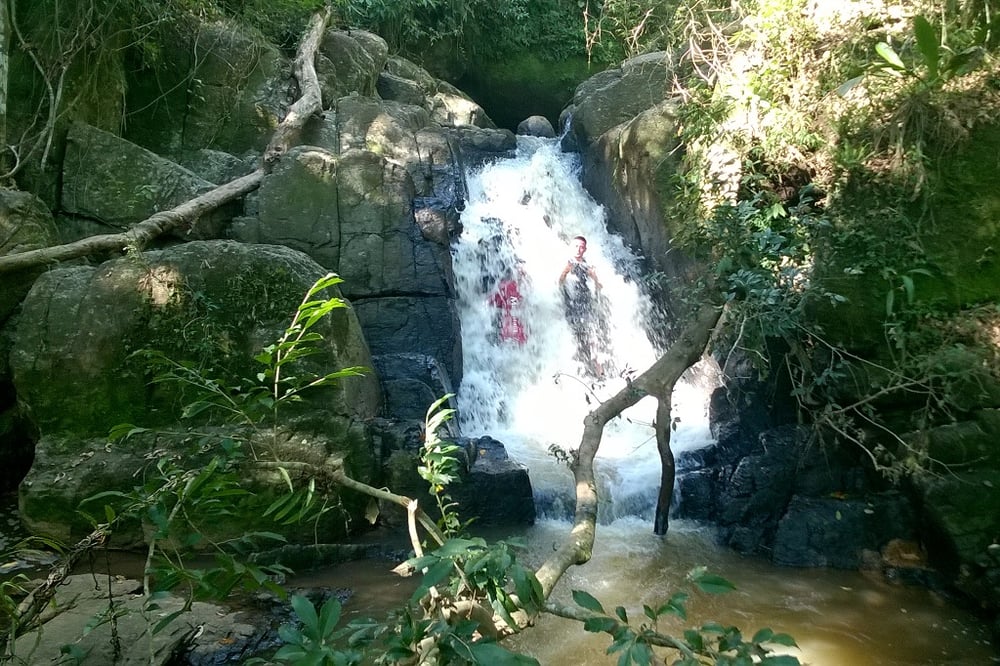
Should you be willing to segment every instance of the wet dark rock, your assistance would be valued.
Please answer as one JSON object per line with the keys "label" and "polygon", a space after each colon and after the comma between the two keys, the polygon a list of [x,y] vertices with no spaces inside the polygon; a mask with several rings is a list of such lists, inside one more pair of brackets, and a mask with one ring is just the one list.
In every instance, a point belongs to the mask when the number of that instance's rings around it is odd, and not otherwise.
{"label": "wet dark rock", "polygon": [[534,525],[536,514],[531,484],[527,468],[509,457],[503,443],[485,435],[469,441],[473,454],[472,465],[462,484],[451,491],[452,497],[457,501],[464,517],[476,517],[476,525]]}
{"label": "wet dark rock", "polygon": [[900,536],[911,536],[914,532],[915,520],[908,502],[898,493],[885,493],[858,498],[807,497],[794,496],[780,522],[774,539],[773,561],[779,565],[805,567],[829,567],[845,569],[859,569],[863,550],[876,549]]}
{"label": "wet dark rock", "polygon": [[403,420],[423,420],[430,405],[445,395],[454,393],[454,386],[445,368],[434,357],[422,354],[411,353],[380,354],[372,358],[378,375],[381,379],[385,398],[384,407],[385,414],[390,417]]}
{"label": "wet dark rock", "polygon": [[554,138],[556,135],[553,127],[550,121],[543,116],[533,115],[523,120],[518,124],[516,133],[519,135],[526,135],[547,138]]}

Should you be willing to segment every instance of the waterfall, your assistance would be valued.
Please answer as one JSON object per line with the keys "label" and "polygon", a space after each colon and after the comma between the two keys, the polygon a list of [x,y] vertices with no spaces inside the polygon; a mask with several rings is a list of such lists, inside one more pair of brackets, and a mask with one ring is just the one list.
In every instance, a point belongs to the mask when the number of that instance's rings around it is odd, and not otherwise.
{"label": "waterfall", "polygon": [[[646,332],[653,306],[642,288],[639,261],[619,237],[608,232],[603,209],[581,186],[579,156],[560,151],[559,140],[520,136],[515,157],[486,164],[468,174],[468,201],[462,215],[463,232],[452,249],[463,341],[464,377],[457,396],[460,428],[466,436],[490,435],[504,442],[511,456],[529,467],[540,515],[559,519],[572,514],[574,498],[570,469],[549,450],[551,446],[568,453],[579,445],[585,414],[624,386],[628,378],[646,370],[659,355]],[[601,487],[600,519],[605,523],[627,515],[652,519],[661,471],[653,427],[656,402],[648,397],[607,425],[595,468]],[[576,235],[587,238],[586,258],[602,284],[593,321],[599,342],[584,353],[568,321],[559,276],[572,254],[571,243]],[[682,381],[674,392],[674,452],[709,445],[705,391]],[[523,329],[523,342],[516,333],[497,334],[504,313],[496,294],[505,278],[515,278],[517,300],[509,310]]]}

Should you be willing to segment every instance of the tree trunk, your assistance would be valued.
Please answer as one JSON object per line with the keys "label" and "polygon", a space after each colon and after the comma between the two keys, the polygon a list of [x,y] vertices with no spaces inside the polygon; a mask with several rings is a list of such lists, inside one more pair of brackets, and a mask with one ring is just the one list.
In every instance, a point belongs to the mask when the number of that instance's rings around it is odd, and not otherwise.
{"label": "tree trunk", "polygon": [[654,522],[654,534],[661,536],[667,534],[669,523],[669,514],[675,482],[675,460],[671,446],[671,434],[673,427],[673,422],[671,416],[671,399],[668,395],[667,399],[659,398],[655,426],[657,446],[661,462],[661,480]]}
{"label": "tree trunk", "polygon": [[263,154],[265,170],[269,171],[291,146],[310,117],[322,111],[322,102],[321,89],[315,67],[315,57],[322,37],[331,18],[332,9],[329,3],[323,11],[314,14],[300,47],[293,65],[293,71],[302,94],[291,107],[282,122],[276,130]]}
{"label": "tree trunk", "polygon": [[[613,397],[600,405],[584,418],[584,430],[576,458],[572,466],[576,485],[576,508],[573,527],[556,551],[536,572],[544,597],[548,598],[557,582],[570,566],[583,564],[590,560],[595,538],[598,499],[593,467],[593,462],[600,445],[605,424],[647,395],[656,395],[669,413],[669,397],[676,382],[686,370],[701,358],[722,310],[714,306],[703,306],[689,326],[684,329],[676,342],[652,366]],[[669,414],[664,418],[657,417],[663,428],[669,428]]]}
{"label": "tree trunk", "polygon": [[10,32],[11,28],[8,16],[8,0],[0,0],[0,173],[6,172],[7,150],[7,105],[9,70],[9,58]]}
{"label": "tree trunk", "polygon": [[230,201],[243,196],[258,187],[264,175],[261,169],[237,179],[188,201],[169,211],[161,211],[124,233],[95,236],[67,244],[7,255],[0,257],[0,274],[58,262],[102,252],[120,251],[128,247],[143,248],[153,239],[184,224],[192,224],[201,216]]}

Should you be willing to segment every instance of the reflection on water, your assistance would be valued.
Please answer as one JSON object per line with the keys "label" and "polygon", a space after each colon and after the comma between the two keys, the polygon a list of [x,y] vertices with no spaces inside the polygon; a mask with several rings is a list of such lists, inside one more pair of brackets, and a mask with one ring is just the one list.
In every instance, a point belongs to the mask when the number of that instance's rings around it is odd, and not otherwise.
{"label": "reflection on water", "polygon": [[[777,568],[761,560],[718,549],[707,532],[689,524],[673,522],[665,540],[653,535],[651,523],[639,520],[625,520],[599,527],[593,561],[570,570],[554,591],[553,598],[572,605],[571,589],[588,590],[607,608],[624,605],[630,618],[642,618],[642,605],[659,606],[683,586],[686,573],[700,564],[732,581],[738,590],[721,596],[691,591],[688,620],[662,619],[661,629],[678,634],[709,620],[739,627],[748,635],[763,626],[793,635],[801,650],[785,650],[811,666],[926,666],[942,664],[969,666],[999,663],[982,622],[925,589],[899,587],[871,580],[858,573],[833,570]],[[512,639],[511,646],[537,658],[545,666],[574,666],[616,663],[605,654],[610,638],[585,634],[577,623],[544,615],[533,629]],[[525,533],[536,550],[527,557],[543,559],[569,527],[565,522],[545,521]]]}

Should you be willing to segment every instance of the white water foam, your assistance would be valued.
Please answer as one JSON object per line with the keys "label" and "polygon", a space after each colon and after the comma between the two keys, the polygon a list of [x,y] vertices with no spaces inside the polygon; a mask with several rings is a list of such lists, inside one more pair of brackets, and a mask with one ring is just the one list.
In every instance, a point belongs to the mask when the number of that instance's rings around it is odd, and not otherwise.
{"label": "white water foam", "polygon": [[[573,508],[572,474],[547,451],[553,445],[568,451],[578,447],[586,413],[624,386],[627,374],[643,372],[659,357],[645,330],[653,306],[639,285],[639,262],[619,237],[607,232],[604,211],[580,185],[578,155],[561,152],[558,140],[520,137],[515,158],[494,162],[468,174],[468,201],[462,216],[463,231],[452,251],[463,335],[464,377],[458,393],[460,427],[466,436],[492,435],[505,443],[512,457],[528,466],[541,514],[564,518]],[[607,426],[595,468],[601,481],[602,522],[628,515],[651,519],[661,472],[652,424],[657,403],[648,397]],[[580,234],[588,239],[587,259],[600,279],[606,329],[598,356],[606,374],[599,382],[577,360],[577,343],[566,318],[558,278],[571,254],[571,239]],[[674,452],[710,445],[705,391],[682,381],[675,390],[673,414],[678,426],[672,437]],[[490,296],[505,269],[519,265],[521,269],[519,314],[528,337],[524,345],[497,339]]]}

